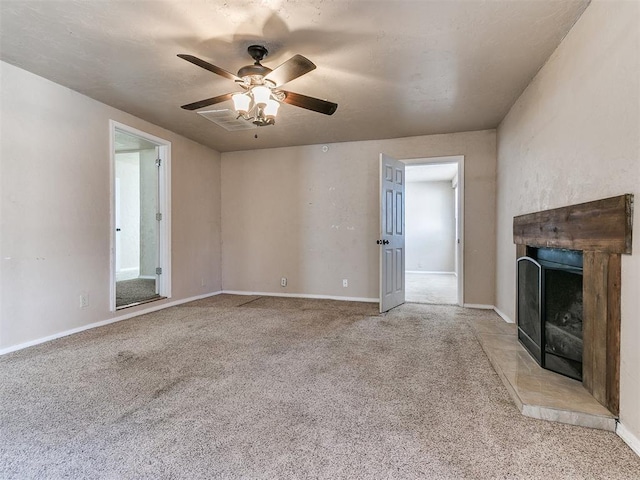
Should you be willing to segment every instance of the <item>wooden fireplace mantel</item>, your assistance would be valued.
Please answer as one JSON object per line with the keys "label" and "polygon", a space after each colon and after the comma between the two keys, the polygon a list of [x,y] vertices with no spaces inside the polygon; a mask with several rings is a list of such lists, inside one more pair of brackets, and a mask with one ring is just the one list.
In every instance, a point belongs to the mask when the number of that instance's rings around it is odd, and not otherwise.
{"label": "wooden fireplace mantel", "polygon": [[560,248],[576,250],[624,254],[631,254],[633,195],[628,194],[596,201],[573,205],[514,217],[513,229],[514,243],[538,247]]}
{"label": "wooden fireplace mantel", "polygon": [[583,385],[596,399],[617,416],[619,408],[620,334],[620,302],[621,254],[631,254],[632,240],[633,194],[618,196],[514,217],[513,224],[514,242],[517,246],[517,258],[526,255],[526,246],[583,250]]}

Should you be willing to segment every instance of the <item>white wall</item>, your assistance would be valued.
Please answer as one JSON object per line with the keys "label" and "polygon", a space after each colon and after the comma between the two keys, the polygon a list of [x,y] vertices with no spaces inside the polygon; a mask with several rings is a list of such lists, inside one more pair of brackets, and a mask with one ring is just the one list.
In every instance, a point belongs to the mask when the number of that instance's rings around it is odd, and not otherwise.
{"label": "white wall", "polygon": [[405,227],[406,271],[455,272],[455,191],[451,181],[425,181],[413,182],[408,180],[406,184]]}
{"label": "white wall", "polygon": [[119,216],[116,227],[121,230],[115,235],[119,236],[120,247],[117,252],[118,258],[116,265],[120,265],[120,271],[126,275],[126,279],[138,277],[140,270],[140,154],[136,152],[115,154],[115,177],[119,184]]}
{"label": "white wall", "polygon": [[[383,152],[400,159],[465,155],[465,302],[494,305],[495,224],[495,130],[485,131],[384,140],[330,144],[326,154],[319,145],[227,153],[222,155],[223,288],[227,290],[284,293],[293,293],[378,299],[379,246],[375,243],[379,235],[379,154]],[[286,289],[279,286],[282,275],[289,278]],[[349,288],[342,288],[342,279],[349,279]]]}
{"label": "white wall", "polygon": [[[498,129],[497,268],[497,307],[511,317],[515,319],[515,249],[512,236],[512,220],[516,215],[634,192],[637,202],[640,188],[640,3],[636,1],[610,1],[594,0],[549,60],[509,112]],[[634,215],[635,232],[633,243],[633,255],[622,258],[621,386],[620,421],[636,438],[640,438],[640,309],[640,236],[637,231],[640,226],[640,209],[636,207]]]}
{"label": "white wall", "polygon": [[[110,273],[110,118],[172,142],[172,241],[173,301],[220,290],[220,153],[3,62],[0,66],[0,173],[0,241],[0,349],[10,347],[118,316],[109,310]],[[89,308],[79,309],[80,292],[89,294]]]}

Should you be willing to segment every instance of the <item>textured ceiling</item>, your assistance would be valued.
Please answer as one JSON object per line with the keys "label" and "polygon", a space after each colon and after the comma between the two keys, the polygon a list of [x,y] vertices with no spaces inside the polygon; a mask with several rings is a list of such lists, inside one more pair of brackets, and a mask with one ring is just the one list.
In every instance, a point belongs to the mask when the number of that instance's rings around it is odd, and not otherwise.
{"label": "textured ceiling", "polygon": [[[0,59],[221,151],[386,138],[495,128],[504,115],[587,6],[588,0],[422,1],[311,0],[75,1],[0,1]],[[179,105],[237,90],[234,83],[176,57],[179,52],[194,55],[232,72],[252,62],[245,48],[255,42],[268,47],[270,54],[262,63],[273,68],[298,53],[312,60],[319,68],[285,85],[287,90],[329,100],[340,104],[332,117],[284,104],[279,111],[276,125],[247,131],[229,132],[193,112],[181,110]],[[231,108],[230,101],[215,108]]]}

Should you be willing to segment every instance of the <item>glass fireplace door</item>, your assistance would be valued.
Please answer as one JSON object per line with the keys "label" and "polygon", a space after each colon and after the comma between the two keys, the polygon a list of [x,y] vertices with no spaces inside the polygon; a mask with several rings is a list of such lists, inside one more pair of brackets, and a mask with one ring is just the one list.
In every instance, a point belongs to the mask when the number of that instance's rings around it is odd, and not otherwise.
{"label": "glass fireplace door", "polygon": [[530,257],[522,257],[517,260],[517,313],[518,335],[519,340],[540,365],[542,365],[542,354],[541,347],[542,343],[541,314],[541,268],[540,264]]}

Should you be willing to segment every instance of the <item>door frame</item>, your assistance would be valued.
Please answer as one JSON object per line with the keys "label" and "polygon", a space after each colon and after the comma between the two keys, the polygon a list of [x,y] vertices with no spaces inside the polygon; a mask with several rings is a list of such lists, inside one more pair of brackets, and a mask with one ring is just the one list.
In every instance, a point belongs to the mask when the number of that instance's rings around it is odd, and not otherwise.
{"label": "door frame", "polygon": [[162,298],[171,298],[171,150],[171,142],[114,120],[109,120],[110,196],[110,292],[109,307],[111,312],[116,312],[116,256],[115,191],[115,142],[116,130],[140,137],[158,146],[158,157],[161,161],[158,174],[159,189],[158,196],[158,208],[163,217],[159,224],[159,266],[162,270],[162,274],[158,276],[157,284],[158,292]]}
{"label": "door frame", "polygon": [[408,166],[439,164],[449,164],[456,163],[458,167],[458,187],[457,192],[458,218],[457,220],[458,242],[456,246],[457,264],[456,268],[457,284],[458,306],[464,306],[464,227],[464,192],[465,188],[464,175],[464,155],[451,155],[453,156],[427,157],[404,159],[400,160]]}

